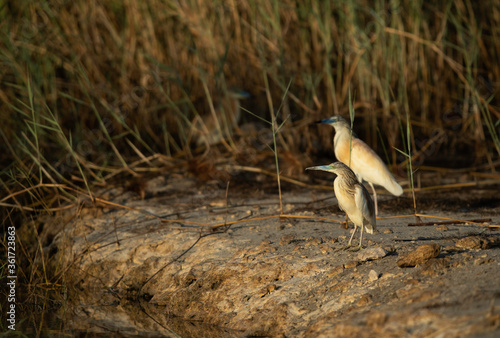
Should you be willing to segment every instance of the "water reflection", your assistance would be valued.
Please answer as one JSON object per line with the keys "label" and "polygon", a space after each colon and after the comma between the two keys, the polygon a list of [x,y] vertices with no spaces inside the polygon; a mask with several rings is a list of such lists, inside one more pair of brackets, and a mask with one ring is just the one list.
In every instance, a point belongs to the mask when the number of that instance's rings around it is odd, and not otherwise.
{"label": "water reflection", "polygon": [[[206,324],[201,322],[185,320],[170,313],[168,307],[154,305],[142,300],[128,299],[117,293],[106,290],[79,290],[70,293],[66,300],[64,294],[52,291],[32,296],[27,300],[18,304],[16,327],[16,333],[21,333],[30,337],[68,337],[72,336],[87,337],[123,337],[135,336],[158,337],[237,337],[242,336],[241,332]],[[5,317],[6,304],[2,304],[2,317]],[[4,318],[1,322],[4,326],[6,322]]]}

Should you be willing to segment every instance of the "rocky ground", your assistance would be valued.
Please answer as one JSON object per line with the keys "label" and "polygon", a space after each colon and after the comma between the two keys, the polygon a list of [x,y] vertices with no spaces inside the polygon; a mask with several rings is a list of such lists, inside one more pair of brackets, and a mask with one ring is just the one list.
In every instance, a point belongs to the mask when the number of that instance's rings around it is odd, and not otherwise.
{"label": "rocky ground", "polygon": [[[65,271],[65,281],[68,288],[68,305],[55,314],[64,321],[64,331],[105,333],[118,332],[125,335],[158,335],[190,337],[278,336],[297,337],[367,336],[404,337],[500,336],[500,198],[497,185],[449,190],[417,191],[417,211],[429,217],[406,216],[414,213],[411,193],[396,198],[379,189],[379,216],[376,234],[364,236],[364,249],[358,252],[339,250],[349,239],[352,223],[347,230],[342,227],[344,216],[337,207],[332,189],[316,189],[283,183],[283,213],[288,216],[281,217],[276,181],[255,174],[233,173],[234,181],[229,188],[217,181],[203,183],[178,175],[164,175],[147,182],[143,200],[135,192],[114,188],[101,192],[100,198],[126,206],[130,209],[105,205],[81,209],[79,213],[60,217],[56,227],[45,233],[45,249],[51,257],[52,268]],[[479,220],[475,223],[450,222],[432,225],[432,221],[445,222],[433,216],[464,220]]]}

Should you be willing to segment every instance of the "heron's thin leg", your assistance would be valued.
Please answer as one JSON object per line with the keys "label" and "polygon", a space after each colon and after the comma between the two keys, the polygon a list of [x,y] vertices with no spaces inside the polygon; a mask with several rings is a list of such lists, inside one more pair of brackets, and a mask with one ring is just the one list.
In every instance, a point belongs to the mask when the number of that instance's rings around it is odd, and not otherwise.
{"label": "heron's thin leg", "polygon": [[351,246],[352,240],[354,236],[357,229],[357,226],[355,226],[352,234],[350,239],[348,243],[348,246]]}
{"label": "heron's thin leg", "polygon": [[368,182],[371,187],[371,188],[373,192],[374,198],[375,214],[377,217],[378,215],[378,211],[377,196],[376,191],[373,184],[370,182]]}
{"label": "heron's thin leg", "polygon": [[347,245],[348,246],[343,246],[338,248],[333,251],[336,252],[343,250],[350,250],[352,244],[352,240],[357,229],[356,225],[355,227],[352,234],[350,239]]}
{"label": "heron's thin leg", "polygon": [[349,251],[358,251],[362,249],[362,244],[363,232],[364,228],[365,227],[361,226],[360,233],[360,241],[358,246],[353,247],[349,247]]}

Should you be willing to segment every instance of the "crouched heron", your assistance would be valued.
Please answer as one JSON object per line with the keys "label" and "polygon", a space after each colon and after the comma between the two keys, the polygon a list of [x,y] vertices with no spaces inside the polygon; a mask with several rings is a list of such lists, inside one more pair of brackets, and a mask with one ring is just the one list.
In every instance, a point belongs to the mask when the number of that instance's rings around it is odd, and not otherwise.
{"label": "crouched heron", "polygon": [[342,162],[336,162],[331,164],[306,168],[306,170],[320,170],[334,173],[338,176],[334,181],[333,185],[335,193],[340,209],[344,211],[353,223],[355,227],[351,237],[348,243],[348,247],[350,247],[357,228],[361,228],[360,240],[358,249],[361,249],[362,245],[363,231],[373,234],[373,232],[376,227],[376,219],[374,211],[374,204],[366,188],[360,183],[352,170]]}
{"label": "crouched heron", "polygon": [[[350,167],[354,171],[360,182],[365,181],[369,183],[373,191],[375,204],[375,214],[378,214],[377,197],[373,184],[382,186],[392,194],[399,197],[403,192],[402,187],[397,183],[395,179],[379,156],[364,142],[351,132],[350,124],[341,116],[334,116],[317,122],[330,125],[335,129],[334,144],[334,152],[337,159]],[[353,147],[350,155],[350,147]],[[351,133],[352,135],[352,143],[351,140]]]}

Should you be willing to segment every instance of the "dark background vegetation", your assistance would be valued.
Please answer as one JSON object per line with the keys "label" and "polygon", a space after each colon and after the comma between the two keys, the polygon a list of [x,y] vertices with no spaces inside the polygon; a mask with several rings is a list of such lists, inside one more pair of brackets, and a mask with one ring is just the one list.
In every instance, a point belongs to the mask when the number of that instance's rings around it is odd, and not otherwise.
{"label": "dark background vegetation", "polygon": [[[25,1],[0,1],[0,115],[1,213],[3,225],[22,222],[43,212],[51,212],[76,204],[83,194],[92,195],[99,186],[124,183],[152,172],[158,174],[174,168],[197,174],[197,164],[231,159],[232,163],[271,170],[273,152],[265,145],[273,140],[261,132],[272,128],[262,120],[273,121],[282,126],[276,136],[276,150],[285,175],[297,177],[307,165],[326,163],[319,159],[333,158],[331,127],[315,125],[314,121],[337,114],[349,117],[349,94],[356,112],[354,128],[358,135],[376,150],[400,175],[406,175],[406,158],[397,149],[410,154],[414,166],[460,167],[495,172],[499,165],[500,144],[499,139],[500,1],[451,1],[260,1],[151,0],[147,1]],[[251,97],[240,102],[243,107],[240,129],[227,141],[209,148],[198,146],[192,141],[193,119],[199,115],[203,117],[229,97],[231,87],[250,92]]]}

